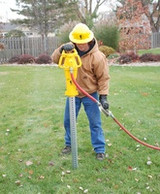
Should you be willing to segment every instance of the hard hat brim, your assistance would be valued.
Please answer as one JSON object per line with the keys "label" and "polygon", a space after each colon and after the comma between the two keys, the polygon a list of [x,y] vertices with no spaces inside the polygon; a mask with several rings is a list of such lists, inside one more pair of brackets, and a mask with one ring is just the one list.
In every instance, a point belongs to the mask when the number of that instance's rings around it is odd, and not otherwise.
{"label": "hard hat brim", "polygon": [[92,31],[90,31],[90,35],[89,38],[80,40],[79,39],[75,39],[72,34],[72,31],[69,35],[69,38],[71,42],[78,44],[84,44],[90,42],[94,37],[94,35]]}

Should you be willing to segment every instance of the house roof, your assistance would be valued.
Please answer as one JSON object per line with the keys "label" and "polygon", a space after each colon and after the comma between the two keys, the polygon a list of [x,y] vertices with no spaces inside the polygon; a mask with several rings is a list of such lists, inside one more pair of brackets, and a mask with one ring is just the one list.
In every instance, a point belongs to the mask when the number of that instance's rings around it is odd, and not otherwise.
{"label": "house roof", "polygon": [[18,26],[14,24],[8,23],[2,23],[0,27],[1,28],[1,32],[10,32],[8,31],[13,30],[17,28]]}

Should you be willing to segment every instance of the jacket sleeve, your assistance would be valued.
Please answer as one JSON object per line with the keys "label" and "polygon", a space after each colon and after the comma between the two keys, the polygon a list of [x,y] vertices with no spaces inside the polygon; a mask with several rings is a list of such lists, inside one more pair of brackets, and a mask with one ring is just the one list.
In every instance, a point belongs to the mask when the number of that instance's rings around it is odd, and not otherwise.
{"label": "jacket sleeve", "polygon": [[109,93],[109,78],[110,80],[109,71],[109,67],[106,57],[100,52],[98,56],[97,58],[96,56],[95,63],[94,72],[96,76],[98,87],[98,93],[101,95],[108,95]]}
{"label": "jacket sleeve", "polygon": [[56,49],[54,51],[51,56],[52,62],[56,63],[57,65],[58,63],[61,55],[60,51],[59,51],[61,46]]}

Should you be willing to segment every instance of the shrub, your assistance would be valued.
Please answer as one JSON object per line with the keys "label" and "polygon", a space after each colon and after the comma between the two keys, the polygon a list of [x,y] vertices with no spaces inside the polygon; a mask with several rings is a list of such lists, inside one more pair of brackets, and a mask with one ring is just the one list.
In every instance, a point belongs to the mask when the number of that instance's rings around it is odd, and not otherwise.
{"label": "shrub", "polygon": [[139,56],[134,53],[135,52],[131,52],[129,53],[128,53],[121,55],[119,59],[118,60],[119,63],[122,64],[134,62],[138,60],[139,60]]}
{"label": "shrub", "polygon": [[18,63],[18,64],[22,64],[33,63],[35,62],[35,58],[31,55],[27,54],[22,54],[24,55],[21,55],[19,60]]}
{"label": "shrub", "polygon": [[96,36],[97,40],[103,42],[103,44],[113,48],[116,50],[118,48],[119,38],[119,34],[118,27],[116,26],[109,26],[106,24],[107,25],[102,24],[100,25],[95,27],[94,30],[95,38]]}
{"label": "shrub", "polygon": [[103,54],[107,57],[111,54],[115,53],[115,50],[113,48],[103,45],[104,46],[100,46],[99,49],[102,53],[103,51]]}
{"label": "shrub", "polygon": [[38,64],[50,64],[52,61],[51,57],[49,55],[45,54],[40,54],[42,55],[38,56],[38,58],[36,58],[35,62]]}
{"label": "shrub", "polygon": [[24,37],[25,36],[24,32],[20,30],[14,29],[15,30],[10,30],[6,35],[5,33],[5,37]]}
{"label": "shrub", "polygon": [[156,55],[155,54],[156,61],[160,62],[160,54]]}
{"label": "shrub", "polygon": [[152,62],[160,61],[160,55],[156,55],[149,53],[145,53],[147,54],[142,54],[144,55],[140,56],[140,58],[139,58],[141,62],[147,62],[154,61]]}
{"label": "shrub", "polygon": [[18,62],[20,59],[20,55],[16,55],[16,56],[11,57],[8,62],[8,63],[12,63],[10,64],[14,63],[18,63]]}

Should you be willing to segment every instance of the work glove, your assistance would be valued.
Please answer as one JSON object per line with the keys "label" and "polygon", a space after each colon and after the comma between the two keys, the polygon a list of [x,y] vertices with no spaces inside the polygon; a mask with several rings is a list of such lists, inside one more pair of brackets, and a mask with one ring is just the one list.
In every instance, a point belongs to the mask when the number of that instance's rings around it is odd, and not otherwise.
{"label": "work glove", "polygon": [[100,95],[99,98],[99,100],[102,106],[105,110],[108,110],[109,108],[109,103],[107,101],[107,95]]}
{"label": "work glove", "polygon": [[60,53],[64,52],[63,51],[63,50],[66,51],[70,51],[74,49],[75,48],[73,44],[69,43],[65,44],[60,48]]}

